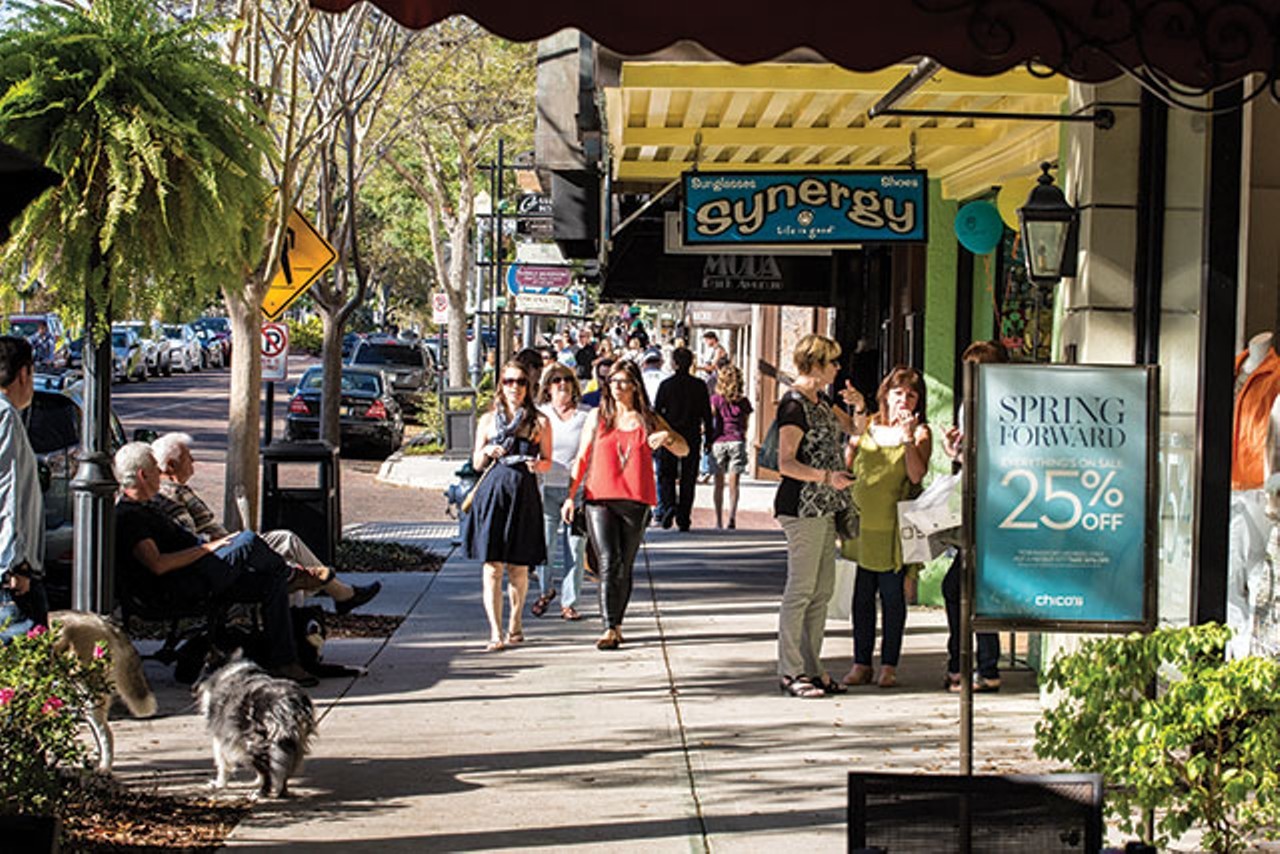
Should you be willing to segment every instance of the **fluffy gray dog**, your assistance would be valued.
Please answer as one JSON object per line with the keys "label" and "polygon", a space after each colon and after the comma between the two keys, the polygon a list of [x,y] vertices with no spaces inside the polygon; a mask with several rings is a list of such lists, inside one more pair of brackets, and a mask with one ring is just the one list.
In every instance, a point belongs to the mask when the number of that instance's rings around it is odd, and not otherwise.
{"label": "fluffy gray dog", "polygon": [[231,771],[243,764],[250,764],[257,771],[258,797],[284,797],[288,779],[298,771],[315,730],[313,706],[307,694],[294,681],[274,677],[252,662],[237,655],[230,662],[210,675],[197,686],[203,715],[212,738],[217,777],[211,784],[216,788],[226,787]]}

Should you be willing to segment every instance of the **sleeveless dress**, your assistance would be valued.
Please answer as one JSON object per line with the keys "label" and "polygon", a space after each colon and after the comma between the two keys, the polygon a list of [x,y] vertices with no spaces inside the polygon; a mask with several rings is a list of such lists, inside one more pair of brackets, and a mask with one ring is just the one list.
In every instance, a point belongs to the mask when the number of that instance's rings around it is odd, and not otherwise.
{"label": "sleeveless dress", "polygon": [[[475,488],[476,492],[471,508],[464,518],[462,531],[466,557],[491,562],[503,562],[517,565],[532,566],[546,563],[546,547],[541,496],[536,475],[523,463],[512,465],[504,464],[500,458]],[[508,452],[509,456],[521,455],[537,459],[540,450],[538,442],[517,436]]]}
{"label": "sleeveless dress", "polygon": [[852,501],[859,514],[859,533],[856,539],[845,539],[842,551],[844,557],[856,561],[861,568],[873,571],[898,571],[903,567],[900,541],[898,531],[897,502],[909,498],[913,485],[906,474],[905,447],[901,444],[879,444],[875,437],[876,430],[869,429],[861,436],[853,465],[855,480],[852,490]]}

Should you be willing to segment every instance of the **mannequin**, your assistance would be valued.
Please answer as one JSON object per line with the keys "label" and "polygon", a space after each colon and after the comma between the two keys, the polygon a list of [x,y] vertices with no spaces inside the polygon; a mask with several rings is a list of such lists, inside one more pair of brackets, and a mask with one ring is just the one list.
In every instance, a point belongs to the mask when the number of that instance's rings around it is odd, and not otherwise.
{"label": "mannequin", "polygon": [[1273,334],[1265,331],[1252,337],[1236,360],[1232,461],[1232,491],[1230,521],[1227,608],[1227,623],[1233,631],[1228,653],[1234,658],[1250,655],[1256,649],[1260,631],[1274,633],[1269,616],[1273,569],[1279,548],[1274,526],[1280,515],[1280,497],[1271,497],[1263,488],[1265,479],[1280,469],[1280,359],[1272,348]]}

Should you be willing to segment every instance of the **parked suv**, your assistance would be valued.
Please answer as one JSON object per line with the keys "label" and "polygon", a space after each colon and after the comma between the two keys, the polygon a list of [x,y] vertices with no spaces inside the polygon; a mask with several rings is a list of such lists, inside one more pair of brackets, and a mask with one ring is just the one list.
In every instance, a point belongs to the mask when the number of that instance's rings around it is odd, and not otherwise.
{"label": "parked suv", "polygon": [[[73,379],[74,375],[36,374],[36,388],[31,405],[24,413],[29,439],[36,456],[44,497],[46,531],[45,540],[46,586],[52,608],[68,608],[71,603],[74,495],[69,485],[76,473],[80,449],[82,383]],[[112,453],[126,442],[125,433],[117,417],[112,412],[110,444]]]}
{"label": "parked suv", "polygon": [[162,328],[162,335],[168,344],[172,368],[188,373],[201,370],[204,361],[203,348],[196,334],[189,324],[165,324]]}
{"label": "parked suv", "polygon": [[42,366],[58,369],[67,367],[69,362],[69,339],[60,318],[55,313],[40,313],[36,314],[15,314],[8,317],[9,334],[26,338],[32,341],[39,331],[41,322],[45,325],[53,340],[53,350],[52,361]]}
{"label": "parked suv", "polygon": [[348,363],[355,366],[378,367],[386,373],[392,385],[392,391],[402,406],[412,401],[419,393],[430,390],[432,375],[426,354],[416,343],[403,343],[386,338],[363,340],[357,344]]}
{"label": "parked suv", "polygon": [[142,346],[143,358],[148,374],[152,376],[170,375],[172,371],[168,344],[160,333],[147,324],[140,321],[125,321],[113,325],[113,331],[130,331],[137,336]]}

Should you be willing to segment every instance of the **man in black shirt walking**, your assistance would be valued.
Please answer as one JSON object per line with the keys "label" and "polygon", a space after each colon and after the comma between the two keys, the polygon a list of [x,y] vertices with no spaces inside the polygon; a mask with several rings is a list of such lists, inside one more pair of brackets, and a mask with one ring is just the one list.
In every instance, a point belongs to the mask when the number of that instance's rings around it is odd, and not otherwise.
{"label": "man in black shirt walking", "polygon": [[658,463],[658,517],[664,528],[669,528],[674,520],[682,532],[689,530],[696,486],[702,434],[711,437],[712,416],[706,383],[690,374],[695,357],[689,349],[681,347],[674,350],[671,357],[675,373],[660,384],[653,407],[688,443],[690,450],[686,456],[679,458],[662,448],[655,453]]}

